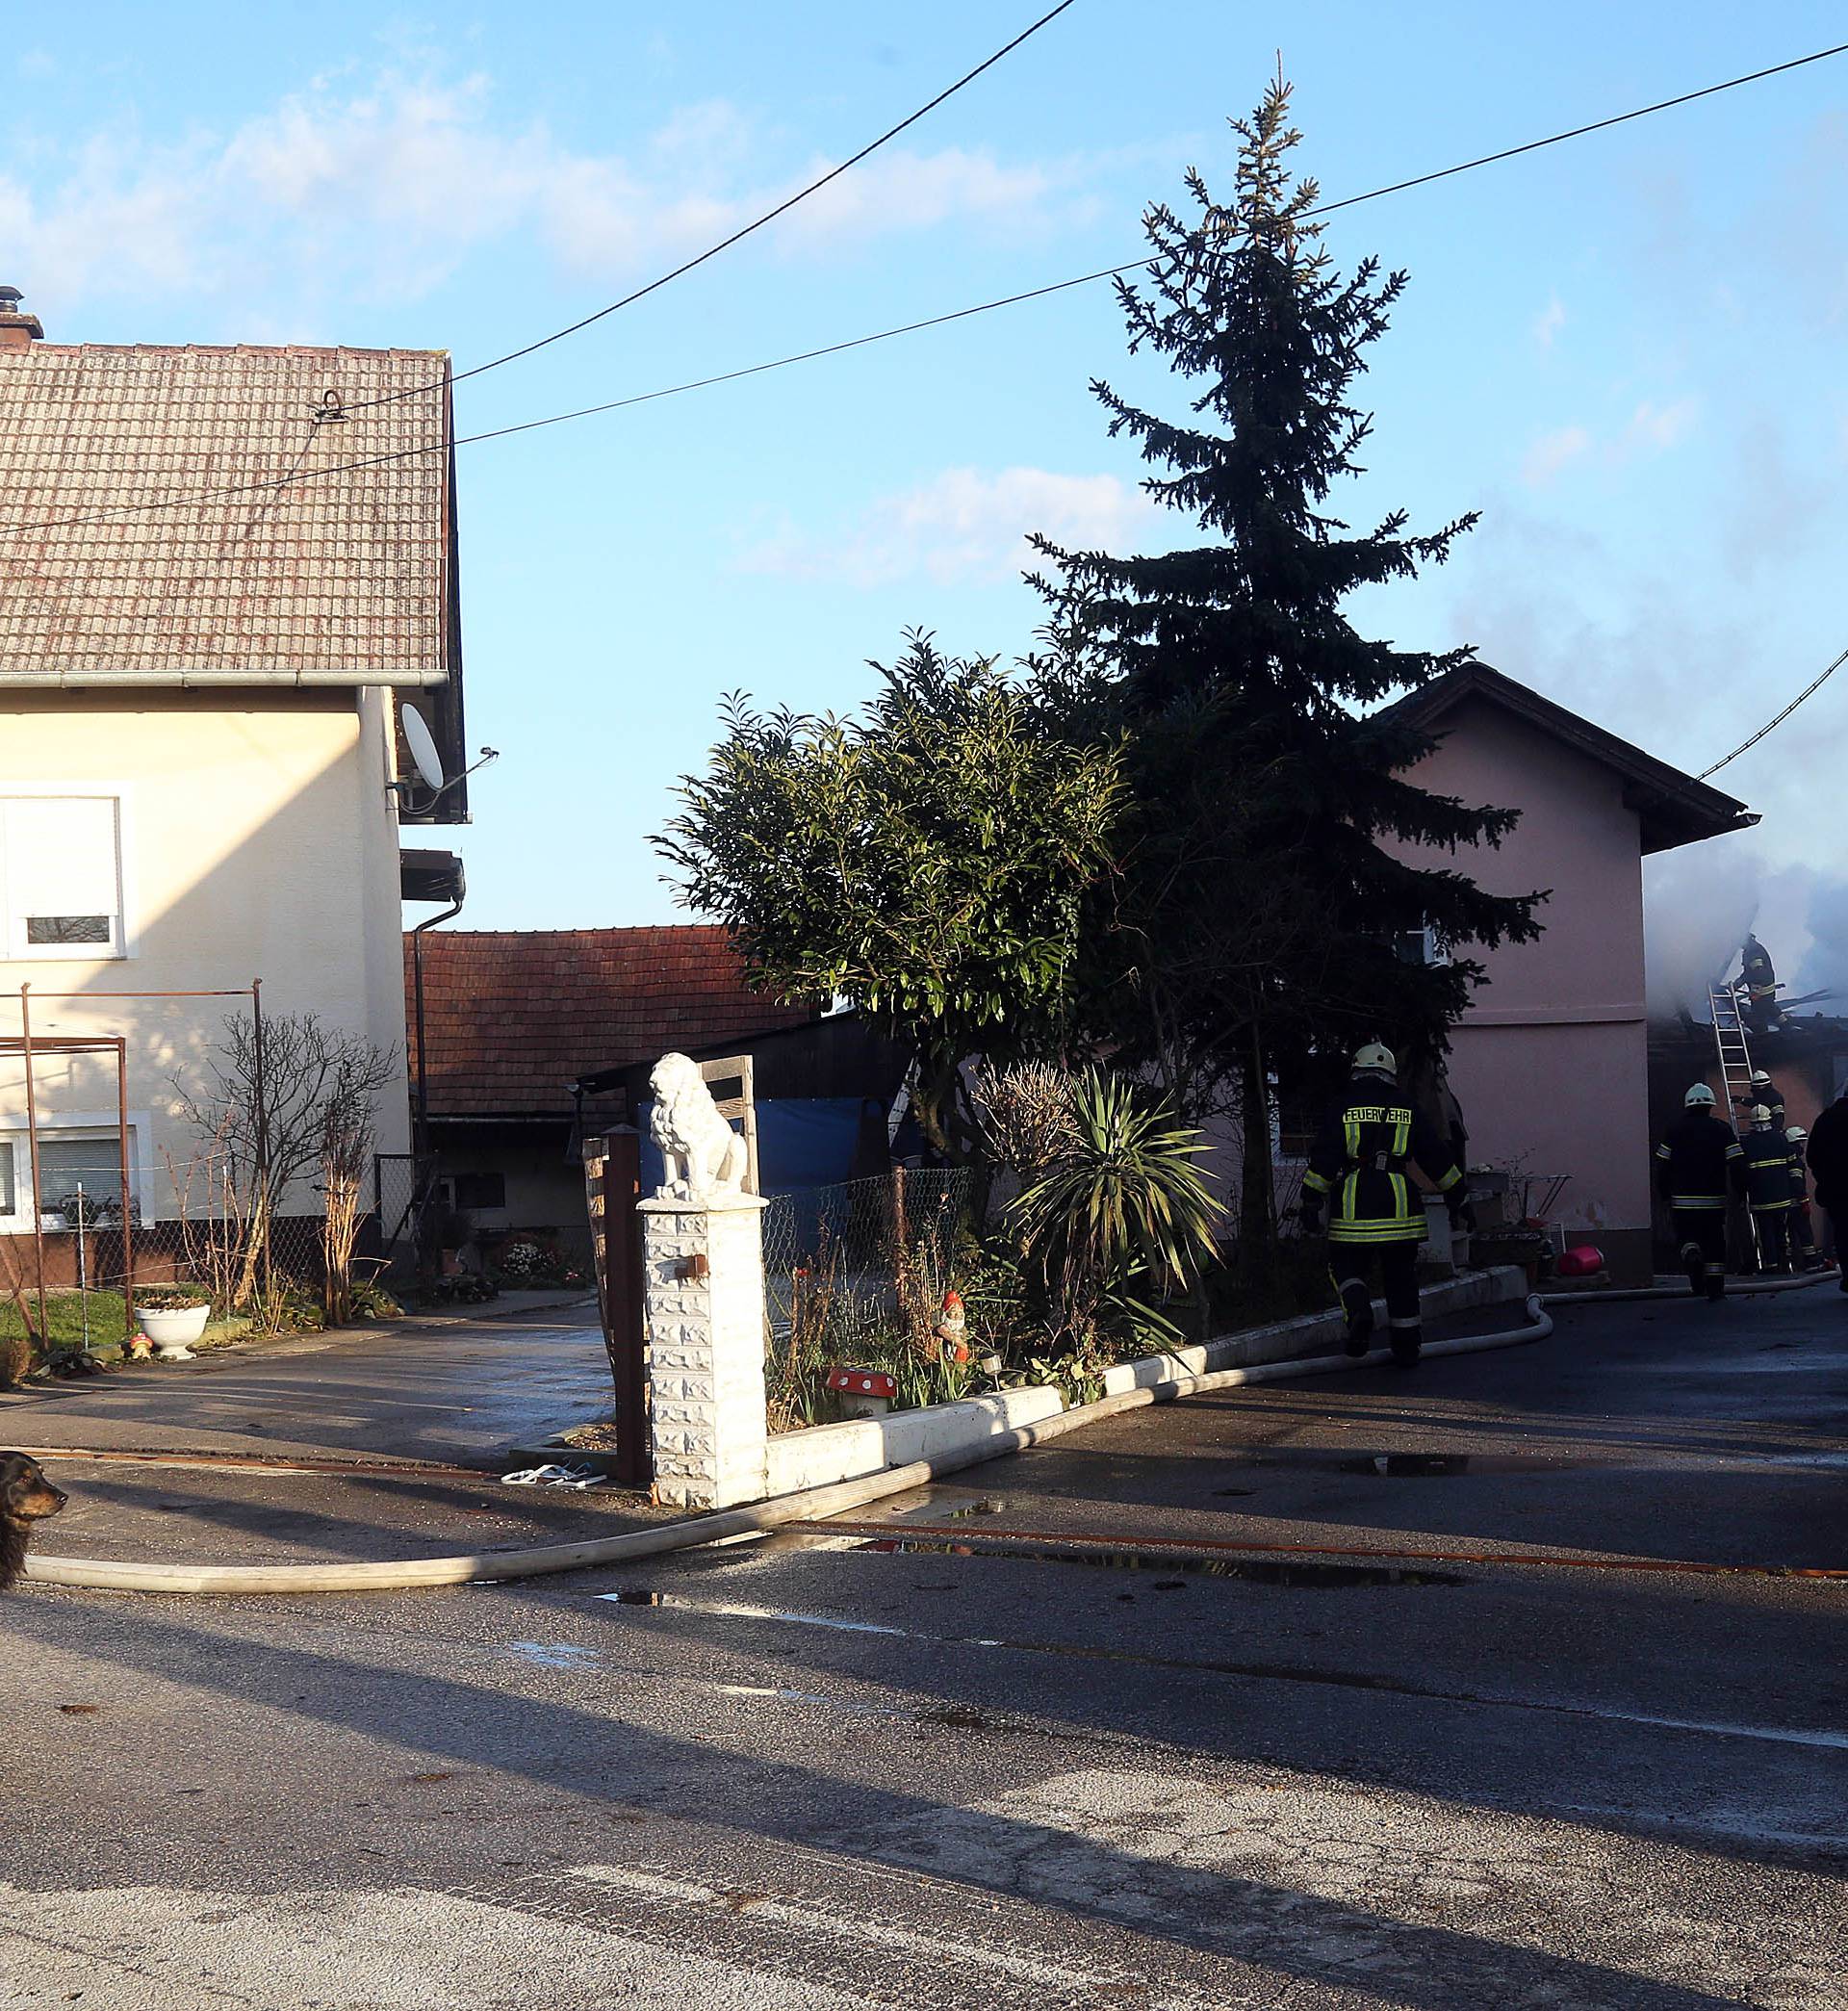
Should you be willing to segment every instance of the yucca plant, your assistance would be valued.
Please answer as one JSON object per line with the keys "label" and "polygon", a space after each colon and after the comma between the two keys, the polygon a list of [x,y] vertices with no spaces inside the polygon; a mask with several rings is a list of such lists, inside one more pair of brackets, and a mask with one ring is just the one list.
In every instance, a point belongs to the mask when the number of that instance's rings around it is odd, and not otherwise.
{"label": "yucca plant", "polygon": [[1215,1229],[1220,1211],[1195,1160],[1206,1148],[1197,1130],[1177,1123],[1171,1111],[1127,1077],[1092,1068],[1072,1078],[1069,1093],[1073,1128],[1054,1163],[1010,1205],[1014,1220],[1052,1296],[1057,1323],[1075,1340],[1084,1340],[1112,1309],[1137,1327],[1172,1330],[1135,1289],[1144,1283],[1158,1294],[1191,1282],[1216,1251]]}

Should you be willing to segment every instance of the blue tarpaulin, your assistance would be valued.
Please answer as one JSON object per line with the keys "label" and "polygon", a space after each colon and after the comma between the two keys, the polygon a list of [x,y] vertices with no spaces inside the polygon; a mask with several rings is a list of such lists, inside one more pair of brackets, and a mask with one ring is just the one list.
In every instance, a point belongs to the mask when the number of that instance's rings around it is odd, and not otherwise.
{"label": "blue tarpaulin", "polygon": [[[756,1103],[760,1191],[766,1197],[846,1181],[854,1176],[856,1152],[867,1099],[857,1097],[764,1099]],[[664,1176],[661,1157],[650,1134],[653,1101],[644,1101],[636,1117],[641,1133],[641,1185],[644,1196],[657,1191]]]}

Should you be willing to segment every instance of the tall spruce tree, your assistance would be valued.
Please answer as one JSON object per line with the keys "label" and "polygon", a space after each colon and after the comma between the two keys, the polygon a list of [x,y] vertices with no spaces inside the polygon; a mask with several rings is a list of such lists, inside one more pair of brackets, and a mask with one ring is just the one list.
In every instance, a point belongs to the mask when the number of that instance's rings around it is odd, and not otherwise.
{"label": "tall spruce tree", "polygon": [[1362,534],[1327,511],[1334,484],[1357,474],[1372,420],[1352,402],[1353,386],[1407,279],[1369,259],[1344,279],[1318,242],[1316,183],[1291,180],[1290,89],[1279,76],[1251,118],[1233,122],[1241,141],[1234,202],[1219,207],[1195,170],[1185,180],[1200,215],[1189,224],[1159,204],[1143,219],[1154,253],[1144,280],[1117,284],[1132,352],[1164,356],[1193,394],[1186,422],[1164,419],[1095,381],[1114,436],[1126,431],[1163,473],[1143,484],[1157,500],[1194,518],[1211,541],[1155,556],[1120,557],[1039,544],[1055,577],[1037,581],[1055,605],[1040,683],[1054,709],[1125,743],[1132,805],[1118,871],[1100,885],[1091,929],[1091,1007],[1100,1034],[1155,1069],[1193,1117],[1234,1102],[1245,1113],[1241,1236],[1248,1252],[1265,1250],[1274,1229],[1268,1085],[1373,1037],[1434,1059],[1484,969],[1465,954],[1432,967],[1404,959],[1405,939],[1427,927],[1451,947],[1532,939],[1538,895],[1497,898],[1427,852],[1500,843],[1516,813],[1431,794],[1403,774],[1432,744],[1379,703],[1454,669],[1473,654],[1408,652],[1360,635],[1341,611],[1352,591],[1442,562],[1474,515],[1416,536],[1401,509]]}

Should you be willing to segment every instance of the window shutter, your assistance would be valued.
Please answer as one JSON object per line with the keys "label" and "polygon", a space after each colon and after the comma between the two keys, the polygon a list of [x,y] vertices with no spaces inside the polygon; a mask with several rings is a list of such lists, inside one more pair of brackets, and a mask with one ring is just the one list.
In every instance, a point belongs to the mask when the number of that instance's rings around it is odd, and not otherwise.
{"label": "window shutter", "polygon": [[14,956],[29,956],[38,947],[91,943],[106,951],[120,945],[118,817],[116,800],[104,797],[19,798],[6,804],[6,878]]}

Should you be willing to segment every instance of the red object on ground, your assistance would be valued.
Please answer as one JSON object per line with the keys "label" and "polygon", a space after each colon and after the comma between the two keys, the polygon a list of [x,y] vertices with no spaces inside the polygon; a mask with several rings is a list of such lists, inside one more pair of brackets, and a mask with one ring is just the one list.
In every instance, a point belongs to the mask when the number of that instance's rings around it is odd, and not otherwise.
{"label": "red object on ground", "polygon": [[1562,1276],[1588,1276],[1597,1275],[1604,1269],[1604,1253],[1595,1246],[1583,1245],[1570,1248],[1561,1252],[1557,1265],[1557,1274]]}
{"label": "red object on ground", "polygon": [[886,1373],[840,1367],[831,1370],[826,1384],[831,1390],[895,1400],[897,1392],[896,1378]]}

